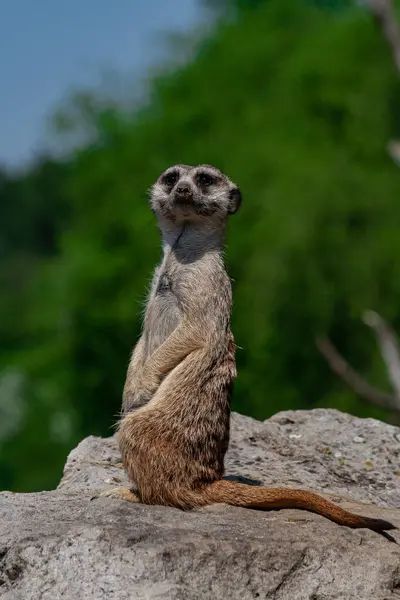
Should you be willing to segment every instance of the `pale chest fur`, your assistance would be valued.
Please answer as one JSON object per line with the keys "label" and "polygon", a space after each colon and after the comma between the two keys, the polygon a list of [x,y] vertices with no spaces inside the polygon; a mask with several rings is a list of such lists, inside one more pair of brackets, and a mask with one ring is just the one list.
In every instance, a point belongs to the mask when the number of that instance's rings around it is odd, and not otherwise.
{"label": "pale chest fur", "polygon": [[199,308],[189,318],[202,320],[203,324],[224,346],[225,342],[224,334],[230,330],[231,290],[229,279],[225,271],[222,260],[218,256],[205,255],[189,263],[180,261],[173,252],[167,252],[159,266],[155,270],[144,320],[143,336],[144,340],[145,357],[147,360],[181,323],[184,317],[185,304],[195,302]]}
{"label": "pale chest fur", "polygon": [[[187,228],[175,234],[169,239],[164,240],[163,259],[154,272],[152,283],[145,314],[143,331],[145,359],[148,359],[182,322],[188,310],[188,304],[192,306],[190,320],[201,320],[204,328],[214,331],[214,336],[219,338],[224,346],[224,333],[229,329],[231,306],[231,287],[221,255],[221,243],[219,237],[212,230],[203,232]],[[193,305],[198,307],[193,311]]]}
{"label": "pale chest fur", "polygon": [[183,315],[176,292],[176,284],[177,270],[165,257],[163,261],[157,268],[154,274],[150,295],[145,314],[144,325],[145,351],[147,358],[165,341],[181,322]]}

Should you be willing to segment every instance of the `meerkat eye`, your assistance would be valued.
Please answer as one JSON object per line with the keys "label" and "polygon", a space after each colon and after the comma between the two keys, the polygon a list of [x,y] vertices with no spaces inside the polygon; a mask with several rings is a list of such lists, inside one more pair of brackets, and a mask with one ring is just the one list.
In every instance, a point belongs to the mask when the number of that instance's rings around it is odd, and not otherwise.
{"label": "meerkat eye", "polygon": [[206,187],[211,185],[215,182],[215,178],[212,176],[206,173],[199,173],[197,177],[197,181],[200,186],[204,186]]}
{"label": "meerkat eye", "polygon": [[176,170],[166,174],[162,179],[162,183],[172,188],[177,182],[179,179],[179,174]]}

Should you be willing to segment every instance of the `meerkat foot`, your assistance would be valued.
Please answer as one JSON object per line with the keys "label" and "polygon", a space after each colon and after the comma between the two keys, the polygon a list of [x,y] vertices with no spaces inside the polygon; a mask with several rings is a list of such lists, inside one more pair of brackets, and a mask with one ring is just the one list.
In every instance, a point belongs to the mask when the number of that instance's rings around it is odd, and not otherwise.
{"label": "meerkat foot", "polygon": [[134,503],[138,503],[140,502],[139,498],[131,489],[127,488],[113,488],[108,490],[105,490],[99,494],[99,497],[113,497]]}

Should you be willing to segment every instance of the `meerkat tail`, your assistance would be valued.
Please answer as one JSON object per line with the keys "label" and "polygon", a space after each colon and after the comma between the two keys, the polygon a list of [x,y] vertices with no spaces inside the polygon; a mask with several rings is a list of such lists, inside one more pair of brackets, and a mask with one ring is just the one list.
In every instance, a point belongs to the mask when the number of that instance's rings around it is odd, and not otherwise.
{"label": "meerkat tail", "polygon": [[288,508],[302,509],[319,514],[340,525],[355,528],[366,528],[376,531],[382,531],[396,529],[393,524],[385,520],[366,517],[354,514],[325,499],[317,494],[303,490],[286,488],[270,488],[248,485],[225,480],[221,480],[209,485],[204,492],[208,502],[213,503],[225,503],[230,505],[251,508],[279,509]]}

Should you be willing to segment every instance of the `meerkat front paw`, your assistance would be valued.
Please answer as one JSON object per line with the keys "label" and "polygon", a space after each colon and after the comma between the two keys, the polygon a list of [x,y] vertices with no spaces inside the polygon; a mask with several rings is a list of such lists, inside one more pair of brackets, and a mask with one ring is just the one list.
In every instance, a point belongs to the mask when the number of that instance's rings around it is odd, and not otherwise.
{"label": "meerkat front paw", "polygon": [[148,379],[139,386],[139,388],[134,397],[134,404],[136,408],[143,406],[149,403],[152,398],[159,388],[160,382],[158,379]]}
{"label": "meerkat front paw", "polygon": [[133,406],[136,409],[140,408],[148,404],[152,398],[154,393],[150,391],[146,390],[147,391],[141,390],[141,392],[137,394],[136,393],[135,400]]}

